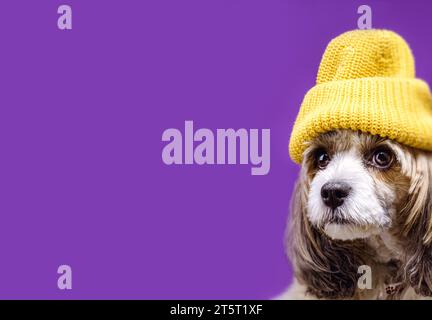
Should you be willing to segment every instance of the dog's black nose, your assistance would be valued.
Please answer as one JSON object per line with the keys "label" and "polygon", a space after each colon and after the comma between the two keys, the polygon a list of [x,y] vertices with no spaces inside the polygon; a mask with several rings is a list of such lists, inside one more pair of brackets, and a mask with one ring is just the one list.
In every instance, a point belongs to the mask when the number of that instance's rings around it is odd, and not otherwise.
{"label": "dog's black nose", "polygon": [[321,196],[325,205],[333,209],[334,209],[342,205],[344,201],[348,196],[350,192],[351,188],[347,183],[343,182],[327,182],[322,186],[321,191]]}

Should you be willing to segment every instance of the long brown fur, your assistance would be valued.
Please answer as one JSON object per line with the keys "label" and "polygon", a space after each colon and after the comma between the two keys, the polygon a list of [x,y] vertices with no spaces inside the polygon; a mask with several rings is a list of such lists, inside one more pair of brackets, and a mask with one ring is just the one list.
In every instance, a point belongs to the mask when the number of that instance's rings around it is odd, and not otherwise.
{"label": "long brown fur", "polygon": [[[432,295],[432,153],[403,146],[393,141],[364,133],[343,130],[321,135],[307,149],[292,200],[291,213],[287,230],[287,253],[294,266],[296,282],[305,288],[305,294],[316,298],[341,299],[376,298],[380,296],[384,283],[390,281],[401,283],[399,292],[387,298],[419,298]],[[358,142],[365,153],[380,144],[389,144],[398,158],[390,171],[374,173],[377,180],[383,183],[392,184],[397,196],[395,205],[397,209],[389,232],[401,249],[397,253],[400,258],[396,261],[383,262],[376,259],[378,252],[369,242],[363,239],[347,241],[332,240],[318,228],[310,223],[307,216],[307,198],[311,182],[315,174],[309,155],[312,150],[323,145],[339,151],[350,146]],[[357,283],[359,276],[357,268],[362,265],[371,265],[374,277],[372,292],[366,293],[358,288]],[[413,295],[407,295],[411,291],[415,291]]]}

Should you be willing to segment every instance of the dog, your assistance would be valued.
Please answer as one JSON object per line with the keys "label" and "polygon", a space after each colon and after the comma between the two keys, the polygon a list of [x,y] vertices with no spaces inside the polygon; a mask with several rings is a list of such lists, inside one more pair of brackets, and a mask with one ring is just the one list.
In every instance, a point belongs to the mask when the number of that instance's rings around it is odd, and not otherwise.
{"label": "dog", "polygon": [[[425,299],[432,296],[432,153],[404,145],[390,139],[364,132],[343,129],[330,131],[320,135],[307,144],[303,157],[300,172],[293,195],[286,236],[286,247],[288,256],[293,265],[295,279],[290,288],[278,298],[286,299]],[[373,286],[369,289],[362,289],[358,287],[359,267],[365,265],[370,267]]]}

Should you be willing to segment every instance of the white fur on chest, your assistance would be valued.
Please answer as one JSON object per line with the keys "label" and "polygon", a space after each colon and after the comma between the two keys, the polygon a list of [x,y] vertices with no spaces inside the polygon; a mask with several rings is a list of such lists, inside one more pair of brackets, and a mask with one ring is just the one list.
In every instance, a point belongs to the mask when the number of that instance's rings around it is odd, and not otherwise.
{"label": "white fur on chest", "polygon": [[375,260],[381,263],[385,263],[393,259],[400,260],[402,255],[402,251],[400,246],[392,235],[391,235],[386,231],[384,231],[378,235],[370,237],[367,241],[368,243],[376,252]]}

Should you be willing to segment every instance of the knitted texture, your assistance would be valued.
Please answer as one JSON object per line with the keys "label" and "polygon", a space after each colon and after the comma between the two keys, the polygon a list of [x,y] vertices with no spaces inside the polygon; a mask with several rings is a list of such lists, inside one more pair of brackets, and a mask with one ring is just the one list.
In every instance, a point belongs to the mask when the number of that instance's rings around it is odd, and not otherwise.
{"label": "knitted texture", "polygon": [[316,84],[305,96],[291,134],[289,149],[291,158],[297,163],[301,163],[304,151],[310,141],[320,134],[337,129],[346,129],[357,130],[392,139],[409,146],[432,151],[432,97],[428,86],[424,81],[415,78],[414,58],[407,43],[396,33],[386,30],[356,30],[347,32],[333,39],[327,47],[320,64]]}

